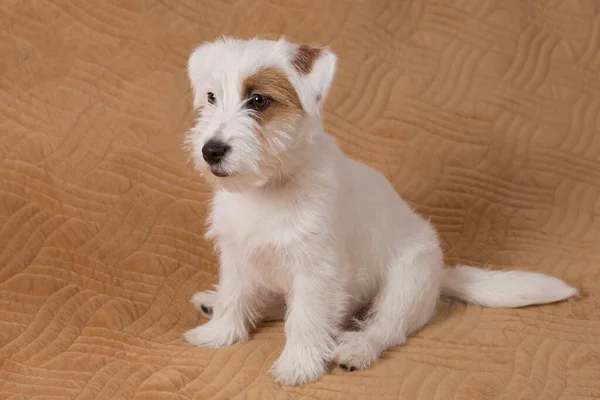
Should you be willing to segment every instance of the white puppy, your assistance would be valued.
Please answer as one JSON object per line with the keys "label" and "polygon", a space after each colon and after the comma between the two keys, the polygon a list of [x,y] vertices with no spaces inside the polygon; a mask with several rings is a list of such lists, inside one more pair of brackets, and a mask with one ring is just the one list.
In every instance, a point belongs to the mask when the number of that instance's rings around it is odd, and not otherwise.
{"label": "white puppy", "polygon": [[[467,266],[445,269],[436,230],[404,202],[380,173],[345,156],[332,138],[323,131],[322,109],[335,73],[336,57],[329,49],[297,45],[284,41],[225,39],[200,45],[191,56],[187,67],[199,120],[185,137],[195,166],[215,189],[207,236],[214,239],[220,258],[220,280],[216,291],[199,293],[191,300],[211,321],[185,333],[185,340],[198,346],[218,348],[248,339],[250,330],[260,320],[285,318],[286,345],[270,372],[281,385],[297,385],[315,381],[326,372],[329,362],[334,361],[347,370],[369,367],[387,348],[405,343],[407,336],[423,327],[432,318],[441,293],[488,307],[515,307],[553,302],[576,296],[577,290],[558,279],[538,273],[489,271]],[[346,324],[364,308],[367,312],[352,331]]]}

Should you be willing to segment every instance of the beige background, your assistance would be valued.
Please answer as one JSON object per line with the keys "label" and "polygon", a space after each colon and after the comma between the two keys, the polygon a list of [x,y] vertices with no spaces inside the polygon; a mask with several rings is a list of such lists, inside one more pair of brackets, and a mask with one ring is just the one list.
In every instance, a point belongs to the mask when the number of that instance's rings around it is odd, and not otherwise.
{"label": "beige background", "polygon": [[[597,0],[365,1],[163,1],[3,0],[0,9],[0,399],[373,399],[600,399],[600,37],[600,4]],[[317,383],[303,388],[279,388],[266,373],[284,344],[281,324],[262,326],[249,342],[219,351],[198,349],[184,343],[180,335],[199,321],[188,298],[216,282],[217,269],[210,245],[202,239],[208,189],[187,163],[180,143],[193,118],[184,64],[195,45],[222,33],[245,37],[260,33],[273,38],[282,33],[297,42],[330,44],[340,57],[339,71],[326,106],[326,126],[350,155],[383,171],[402,195],[432,220],[440,231],[448,261],[543,271],[581,287],[584,297],[578,302],[509,311],[494,310],[444,303],[436,320],[402,347],[386,353],[373,368],[349,374],[337,369]]]}

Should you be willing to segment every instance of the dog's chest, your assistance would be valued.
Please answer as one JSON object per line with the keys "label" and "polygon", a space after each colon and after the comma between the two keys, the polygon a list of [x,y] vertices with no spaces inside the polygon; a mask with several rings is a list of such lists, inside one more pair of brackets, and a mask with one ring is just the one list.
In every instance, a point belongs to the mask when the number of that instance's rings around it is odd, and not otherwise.
{"label": "dog's chest", "polygon": [[304,245],[303,233],[306,227],[308,215],[299,208],[266,199],[247,198],[240,195],[229,194],[216,196],[210,220],[211,224],[209,235],[214,237],[219,241],[234,247],[236,252],[244,255],[245,260],[261,275],[275,286],[274,291],[285,291],[286,282],[289,281],[290,259],[289,255],[294,253]]}
{"label": "dog's chest", "polygon": [[294,215],[298,212],[275,202],[267,202],[261,203],[255,199],[248,199],[242,196],[222,196],[215,201],[211,218],[211,229],[218,236],[250,248],[269,246],[281,247],[287,245],[297,238],[299,233],[302,229]]}

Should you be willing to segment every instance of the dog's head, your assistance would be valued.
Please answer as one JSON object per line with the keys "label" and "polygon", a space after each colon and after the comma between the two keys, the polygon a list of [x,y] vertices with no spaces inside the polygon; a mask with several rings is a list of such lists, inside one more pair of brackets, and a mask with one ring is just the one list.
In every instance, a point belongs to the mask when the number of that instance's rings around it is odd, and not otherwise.
{"label": "dog's head", "polygon": [[307,145],[322,130],[321,111],[335,73],[336,57],[328,48],[295,45],[282,39],[277,41],[263,40],[241,40],[226,38],[203,44],[194,51],[188,62],[188,73],[193,93],[193,104],[199,116],[196,123],[186,136],[186,143],[191,153],[194,165],[212,184],[232,189],[253,186],[262,186],[282,177],[300,164]]}

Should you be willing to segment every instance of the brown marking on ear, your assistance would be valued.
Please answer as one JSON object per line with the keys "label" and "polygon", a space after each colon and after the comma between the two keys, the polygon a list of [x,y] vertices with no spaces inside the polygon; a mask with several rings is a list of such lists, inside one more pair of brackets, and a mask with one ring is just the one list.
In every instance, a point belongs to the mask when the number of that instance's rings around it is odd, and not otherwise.
{"label": "brown marking on ear", "polygon": [[297,51],[292,63],[294,67],[298,73],[306,75],[310,73],[312,69],[314,63],[316,59],[320,56],[322,52],[321,48],[302,45]]}
{"label": "brown marking on ear", "polygon": [[[256,111],[252,114],[256,121],[262,126],[276,122],[282,123],[287,122],[299,116],[302,112],[302,106],[298,94],[283,70],[275,67],[266,67],[260,69],[257,73],[244,78],[242,92],[244,99],[249,99],[252,95],[259,94],[271,99],[270,103],[264,110]],[[259,135],[264,136],[260,132]]]}

